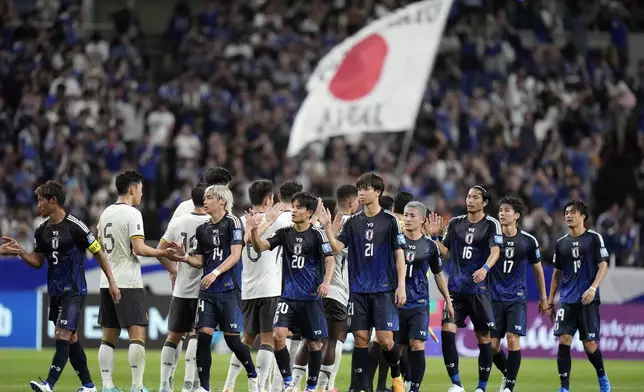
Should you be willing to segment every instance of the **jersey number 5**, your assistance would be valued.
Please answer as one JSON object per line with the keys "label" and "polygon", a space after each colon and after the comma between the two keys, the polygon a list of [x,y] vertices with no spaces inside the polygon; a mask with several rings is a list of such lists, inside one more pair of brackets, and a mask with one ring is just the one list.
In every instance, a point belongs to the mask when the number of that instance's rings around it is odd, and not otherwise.
{"label": "jersey number 5", "polygon": [[[106,253],[110,254],[114,249],[114,245],[115,245],[114,239],[109,229],[112,227],[112,223],[106,223],[106,224],[103,229],[102,237],[103,241],[103,246],[106,252]],[[109,247],[108,244],[108,240],[109,242]]]}

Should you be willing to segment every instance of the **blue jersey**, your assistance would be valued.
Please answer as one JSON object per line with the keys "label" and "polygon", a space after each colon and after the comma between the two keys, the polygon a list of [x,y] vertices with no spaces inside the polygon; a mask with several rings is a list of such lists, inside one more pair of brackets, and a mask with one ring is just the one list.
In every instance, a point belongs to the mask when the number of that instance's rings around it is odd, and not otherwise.
{"label": "blue jersey", "polygon": [[59,224],[53,224],[50,219],[45,220],[35,231],[34,238],[34,253],[43,254],[48,262],[47,280],[48,284],[48,295],[52,297],[69,293],[83,296],[87,294],[87,287],[84,268],[85,254],[86,250],[96,254],[101,248],[94,236],[85,224],[72,215],[68,214]]}
{"label": "blue jersey", "polygon": [[[196,246],[194,250],[194,254],[198,254],[203,256],[203,263],[204,276],[212,272],[224,262],[231,254],[231,247],[235,245],[243,246],[244,232],[240,219],[231,214],[227,214],[218,222],[213,222],[212,219],[204,223],[197,227],[195,235],[196,239]],[[239,268],[236,264],[234,267],[219,275],[213,284],[205,291],[211,293],[218,293],[230,291],[235,289],[240,291]]]}
{"label": "blue jersey", "polygon": [[442,264],[437,246],[430,238],[422,236],[419,240],[412,240],[406,237],[406,242],[405,257],[407,266],[406,273],[406,292],[407,300],[402,309],[429,306],[429,291],[428,272],[431,268],[432,274],[439,274],[442,270]]}
{"label": "blue jersey", "polygon": [[395,290],[397,283],[395,263],[395,251],[405,247],[405,238],[400,229],[396,215],[382,208],[379,213],[372,217],[367,217],[362,210],[347,220],[337,238],[347,249],[347,257],[349,276],[350,291],[356,293],[374,293],[387,292]]}
{"label": "blue jersey", "polygon": [[525,301],[527,297],[526,276],[528,264],[535,264],[540,262],[540,257],[539,244],[536,238],[530,234],[524,231],[518,231],[516,235],[511,237],[503,235],[503,246],[500,257],[496,264],[491,270],[491,293],[493,301],[508,302],[521,301]]}
{"label": "blue jersey", "polygon": [[267,239],[271,250],[282,245],[282,281],[283,290],[281,298],[286,299],[304,301],[313,301],[319,299],[318,288],[323,281],[325,257],[333,257],[332,249],[323,230],[312,226],[299,233],[293,226],[279,229]]}
{"label": "blue jersey", "polygon": [[449,263],[448,267],[449,275],[448,289],[452,292],[470,294],[479,294],[486,293],[489,288],[489,275],[479,284],[474,283],[473,278],[474,272],[482,267],[486,262],[492,247],[499,247],[502,243],[501,225],[496,219],[488,215],[476,223],[470,222],[465,214],[451,219],[448,225],[445,236],[442,241],[443,245],[449,250]]}
{"label": "blue jersey", "polygon": [[[602,262],[607,262],[609,258],[608,252],[605,246],[603,238],[600,234],[592,230],[587,230],[577,237],[567,235],[557,240],[554,258],[554,267],[562,272],[562,279],[560,285],[560,302],[568,304],[580,303],[584,292],[589,289],[596,277],[598,270],[598,265]],[[595,301],[600,301],[600,295],[598,287],[595,296]]]}

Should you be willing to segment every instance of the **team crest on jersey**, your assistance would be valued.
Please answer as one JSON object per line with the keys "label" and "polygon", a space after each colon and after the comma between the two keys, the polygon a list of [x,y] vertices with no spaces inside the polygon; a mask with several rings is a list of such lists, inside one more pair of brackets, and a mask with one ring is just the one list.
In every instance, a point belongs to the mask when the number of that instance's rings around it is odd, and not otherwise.
{"label": "team crest on jersey", "polygon": [[465,236],[465,241],[467,245],[472,244],[474,236],[474,234],[472,233],[467,233]]}
{"label": "team crest on jersey", "polygon": [[293,251],[294,254],[296,255],[300,255],[302,251],[302,245],[298,243],[299,244],[294,244]]}
{"label": "team crest on jersey", "polygon": [[573,247],[572,250],[572,255],[574,258],[578,258],[579,256],[579,247]]}
{"label": "team crest on jersey", "polygon": [[214,234],[213,237],[213,242],[214,246],[218,247],[220,244],[220,239],[218,234]]}
{"label": "team crest on jersey", "polygon": [[371,241],[373,238],[374,230],[372,229],[367,229],[365,232],[365,237],[367,241]]}
{"label": "team crest on jersey", "polygon": [[512,247],[506,247],[505,250],[505,257],[508,259],[512,259],[514,255],[514,248]]}
{"label": "team crest on jersey", "polygon": [[415,259],[415,251],[409,251],[407,252],[406,253],[406,261],[409,262],[413,262]]}

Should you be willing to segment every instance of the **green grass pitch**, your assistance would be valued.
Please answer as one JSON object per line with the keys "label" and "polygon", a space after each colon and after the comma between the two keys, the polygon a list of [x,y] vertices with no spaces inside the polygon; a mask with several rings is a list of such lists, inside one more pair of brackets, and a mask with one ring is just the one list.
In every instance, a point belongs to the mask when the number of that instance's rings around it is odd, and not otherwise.
{"label": "green grass pitch", "polygon": [[[46,378],[53,351],[0,350],[0,392],[8,392],[31,391],[28,385],[30,380],[40,377]],[[539,392],[556,391],[558,387],[558,379],[555,358],[542,360],[524,359],[516,388],[516,392]],[[606,367],[612,382],[614,392],[625,391],[637,391],[644,392],[644,362],[606,361]],[[572,372],[571,392],[584,392],[599,391],[593,367],[585,360],[574,360]],[[446,392],[450,385],[441,358],[428,358],[426,375],[420,391],[435,391]],[[147,351],[145,379],[146,385],[151,391],[157,391],[159,384],[160,351]],[[115,362],[115,381],[117,386],[129,392],[130,373],[127,358],[127,350],[118,350]],[[213,354],[212,375],[212,391],[221,391],[228,368],[229,356]],[[476,359],[461,359],[460,371],[466,391],[471,392],[476,388],[477,372]],[[55,389],[56,392],[74,392],[79,388],[80,384],[69,362]],[[344,355],[341,371],[336,383],[341,392],[347,390],[349,382],[350,355]],[[97,361],[97,349],[87,350],[90,370],[95,381],[100,388],[100,374]],[[495,368],[492,374],[487,392],[498,392],[500,377]],[[182,384],[184,369],[183,360],[177,369],[175,390],[179,391]],[[236,391],[247,391],[246,377],[242,374],[238,379]]]}

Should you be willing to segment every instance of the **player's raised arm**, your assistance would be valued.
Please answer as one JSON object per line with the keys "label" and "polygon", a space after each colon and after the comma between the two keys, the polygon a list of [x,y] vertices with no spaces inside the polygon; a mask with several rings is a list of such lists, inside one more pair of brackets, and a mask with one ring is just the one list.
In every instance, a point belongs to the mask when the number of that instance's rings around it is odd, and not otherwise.
{"label": "player's raised arm", "polygon": [[[281,229],[268,239],[262,239],[261,235],[258,231],[259,222],[261,217],[257,215],[251,215],[247,213],[245,216],[246,220],[246,227],[250,232],[250,241],[255,251],[258,253],[271,249],[277,246],[281,245],[281,235],[277,236],[277,234]],[[271,246],[272,244],[276,244],[272,247]]]}
{"label": "player's raised arm", "polygon": [[603,237],[598,233],[592,230],[588,232],[594,235],[594,239],[593,243],[595,251],[593,255],[598,269],[592,284],[586,291],[582,297],[582,303],[586,305],[590,303],[594,300],[597,290],[607,274],[608,270],[608,263],[609,255],[604,243]]}
{"label": "player's raised arm", "polygon": [[342,251],[346,246],[348,239],[347,231],[349,230],[348,225],[346,225],[340,229],[339,233],[335,233],[330,213],[323,205],[321,199],[319,199],[318,202],[317,212],[316,210],[318,220],[324,229],[325,233],[334,254],[336,254]]}
{"label": "player's raised arm", "polygon": [[43,253],[44,247],[43,240],[41,237],[39,227],[36,231],[34,235],[34,252],[30,253],[25,251],[16,240],[10,237],[3,237],[3,239],[10,244],[8,247],[13,253],[17,255],[21,258],[30,266],[39,269],[44,265],[45,261],[45,254]]}
{"label": "player's raised arm", "polygon": [[[440,253],[440,257],[445,257],[449,251],[450,242],[449,241],[453,234],[451,234],[451,226],[448,222],[447,228],[443,228],[443,217],[440,215],[435,213],[431,213],[427,218],[423,226],[425,231],[429,236],[433,238],[435,242]],[[438,238],[442,231],[444,233],[442,241]]]}
{"label": "player's raised arm", "polygon": [[259,236],[263,235],[270,226],[278,219],[279,215],[283,212],[284,208],[282,203],[276,203],[265,213],[261,222],[258,226],[257,229]]}

